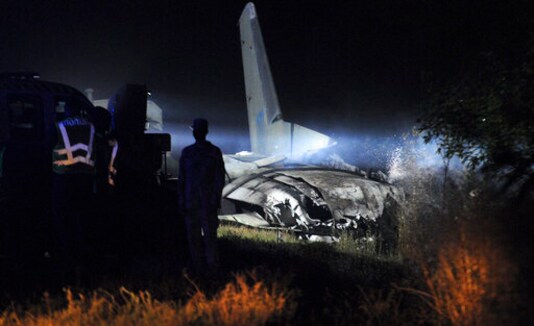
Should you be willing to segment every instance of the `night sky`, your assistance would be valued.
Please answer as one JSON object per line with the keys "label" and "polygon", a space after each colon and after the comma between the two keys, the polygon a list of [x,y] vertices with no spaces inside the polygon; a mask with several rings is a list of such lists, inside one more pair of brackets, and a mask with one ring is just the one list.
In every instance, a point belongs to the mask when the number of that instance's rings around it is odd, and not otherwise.
{"label": "night sky", "polygon": [[[255,1],[284,119],[322,131],[334,137],[343,138],[370,136],[385,137],[405,131],[413,124],[424,97],[422,75],[444,81],[468,69],[487,51],[512,59],[526,49],[527,41],[534,30],[532,1],[276,1]],[[82,90],[89,87],[95,89],[95,98],[106,98],[126,82],[144,83],[152,90],[153,98],[164,110],[164,118],[169,129],[178,128],[196,116],[204,116],[212,122],[212,133],[220,142],[224,151],[230,152],[247,145],[246,106],[237,22],[246,1],[2,1],[1,22],[0,71],[36,71],[46,80],[62,82]],[[174,140],[175,145],[190,142],[190,138]]]}

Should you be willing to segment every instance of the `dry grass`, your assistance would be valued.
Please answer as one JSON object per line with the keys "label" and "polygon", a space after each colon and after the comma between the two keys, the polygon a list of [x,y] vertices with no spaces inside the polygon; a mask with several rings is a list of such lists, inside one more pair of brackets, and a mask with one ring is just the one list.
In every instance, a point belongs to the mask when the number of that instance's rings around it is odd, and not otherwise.
{"label": "dry grass", "polygon": [[[504,235],[498,230],[501,218],[497,212],[487,212],[492,206],[488,199],[468,196],[471,183],[466,179],[457,184],[452,184],[440,179],[431,179],[432,175],[425,173],[421,173],[429,176],[427,180],[415,177],[411,180],[415,195],[407,202],[401,240],[401,249],[404,257],[411,259],[422,273],[424,290],[404,289],[418,295],[437,315],[433,323],[449,323],[453,325],[481,325],[495,323],[497,318],[504,320],[511,317],[509,309],[512,302],[513,282],[516,275],[516,267],[511,261],[509,253],[504,244]],[[497,305],[501,311],[501,315],[495,312]],[[440,196],[440,189],[444,194]]]}
{"label": "dry grass", "polygon": [[[279,288],[274,284],[270,287],[266,286],[263,282],[255,280],[250,285],[245,276],[241,275],[237,275],[234,283],[228,283],[223,290],[218,293],[214,298],[208,299],[204,293],[197,289],[195,293],[185,306],[184,311],[186,316],[190,316],[195,320],[202,320],[204,324],[213,325],[264,325],[270,320],[275,320],[280,321],[284,316],[285,312],[293,311],[294,306],[290,300],[290,295],[286,290]],[[283,311],[285,307],[288,311]]]}
{"label": "dry grass", "polygon": [[429,292],[416,291],[440,316],[448,320],[454,325],[483,325],[495,320],[491,310],[500,301],[510,303],[510,292],[515,272],[514,267],[499,246],[486,237],[477,236],[468,232],[463,225],[458,232],[459,238],[451,243],[442,245],[439,250],[435,267],[427,263],[421,265],[425,282]]}
{"label": "dry grass", "polygon": [[[462,173],[458,171],[435,170],[420,168],[414,161],[419,154],[408,148],[404,160],[395,167],[400,172],[398,180],[409,194],[404,205],[404,215],[401,220],[400,245],[401,253],[420,275],[414,278],[415,288],[403,288],[423,299],[435,314],[427,322],[439,324],[468,325],[503,324],[510,320],[514,320],[514,289],[517,273],[517,264],[511,256],[508,236],[502,227],[504,223],[514,223],[513,209],[503,209],[505,202],[492,197],[492,184],[483,182],[476,174]],[[420,278],[423,284],[416,284]]]}
{"label": "dry grass", "polygon": [[184,305],[173,301],[161,302],[155,299],[146,291],[134,293],[122,287],[118,297],[102,291],[87,297],[80,293],[76,298],[70,289],[65,290],[67,303],[65,308],[53,310],[48,299],[45,294],[46,309],[40,313],[32,314],[26,311],[5,311],[0,318],[0,325],[27,325],[31,326],[68,325],[199,325],[263,325],[271,321],[279,322],[286,318],[290,318],[294,310],[289,302],[291,294],[285,289],[274,283],[270,286],[255,279],[253,275],[248,277],[243,274],[239,274],[219,292],[211,298],[195,286],[195,290],[189,300]]}
{"label": "dry grass", "polygon": [[381,289],[371,289],[364,291],[361,287],[360,290],[362,298],[358,307],[360,311],[365,315],[366,325],[387,325],[399,323],[401,316],[400,304],[401,302],[395,291],[391,290],[386,293]]}

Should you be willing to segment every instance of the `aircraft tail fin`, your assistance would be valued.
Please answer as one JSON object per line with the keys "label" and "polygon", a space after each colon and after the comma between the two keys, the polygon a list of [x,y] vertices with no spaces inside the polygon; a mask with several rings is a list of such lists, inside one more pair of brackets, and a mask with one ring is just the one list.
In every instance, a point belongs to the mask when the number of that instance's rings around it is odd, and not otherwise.
{"label": "aircraft tail fin", "polygon": [[253,3],[248,3],[245,7],[239,20],[243,66],[244,74],[251,148],[252,152],[268,155],[282,155],[291,156],[331,145],[333,141],[327,136],[302,126],[284,121],[273,80],[257,14]]}

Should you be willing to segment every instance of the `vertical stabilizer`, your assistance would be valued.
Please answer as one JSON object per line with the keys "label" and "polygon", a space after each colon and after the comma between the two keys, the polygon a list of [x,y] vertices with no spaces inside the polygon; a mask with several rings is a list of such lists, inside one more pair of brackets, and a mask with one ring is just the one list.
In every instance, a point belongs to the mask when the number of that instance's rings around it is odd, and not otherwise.
{"label": "vertical stabilizer", "polygon": [[282,115],[273,81],[257,15],[254,4],[248,3],[245,7],[239,21],[246,94],[250,134],[252,150],[254,152],[265,154],[275,154],[288,146],[278,142],[284,140],[276,134],[285,132],[287,128],[281,123]]}
{"label": "vertical stabilizer", "polygon": [[245,7],[239,20],[240,33],[248,115],[251,149],[255,153],[267,155],[274,155],[297,156],[306,152],[328,146],[333,143],[329,137],[307,128],[283,120],[263,40],[256,10],[253,3],[248,3]]}

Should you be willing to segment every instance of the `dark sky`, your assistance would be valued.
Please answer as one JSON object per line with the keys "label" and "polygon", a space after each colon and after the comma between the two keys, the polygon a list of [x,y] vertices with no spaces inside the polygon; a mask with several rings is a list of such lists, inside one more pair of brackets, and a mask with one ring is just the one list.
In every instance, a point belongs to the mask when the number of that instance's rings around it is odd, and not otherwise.
{"label": "dark sky", "polygon": [[[507,57],[524,51],[526,42],[533,31],[533,1],[400,1],[270,1],[255,1],[281,106],[287,120],[321,130],[334,136],[350,131],[365,134],[385,134],[403,129],[414,119],[423,97],[421,75],[431,73],[434,78],[444,80],[467,69],[478,59],[481,53],[491,51]],[[37,71],[43,79],[63,82],[82,90],[88,87],[95,88],[95,98],[105,98],[126,82],[146,83],[153,92],[155,101],[163,107],[167,122],[183,122],[202,114],[221,126],[233,127],[238,134],[246,128],[246,109],[237,22],[246,1],[33,1],[2,1],[0,36],[0,71]]]}

